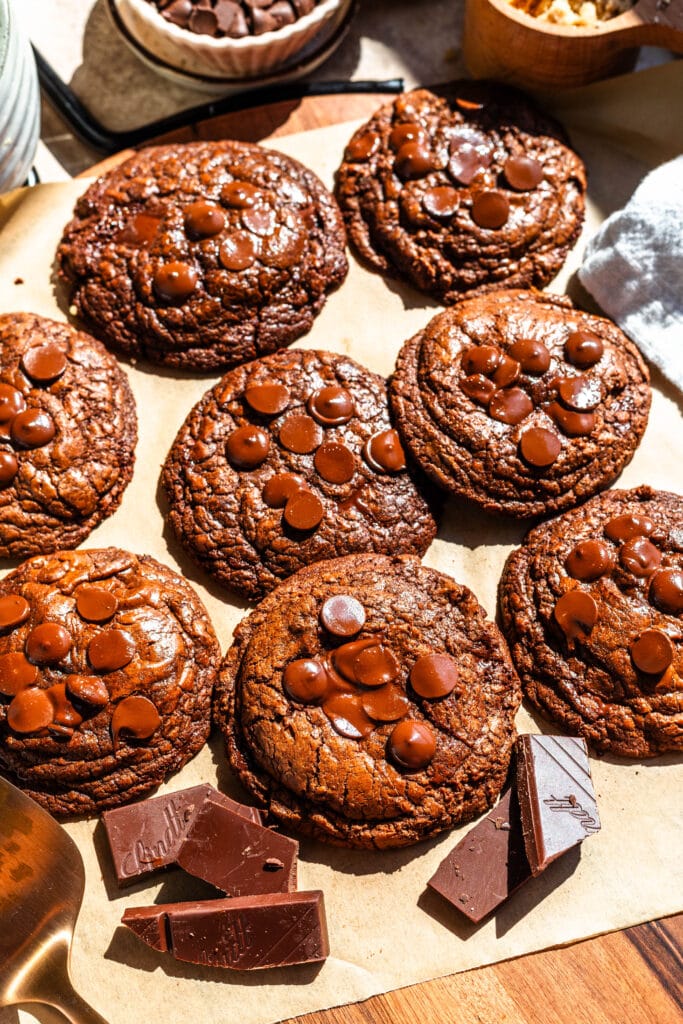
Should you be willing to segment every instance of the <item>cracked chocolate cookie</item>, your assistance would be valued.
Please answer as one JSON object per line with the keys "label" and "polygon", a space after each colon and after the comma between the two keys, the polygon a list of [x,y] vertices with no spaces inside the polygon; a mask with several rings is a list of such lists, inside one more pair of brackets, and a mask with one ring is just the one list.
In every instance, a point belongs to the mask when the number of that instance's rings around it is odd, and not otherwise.
{"label": "cracked chocolate cookie", "polygon": [[648,371],[637,349],[613,322],[575,309],[568,298],[530,291],[510,290],[466,298],[434,319],[402,348],[390,386],[390,403],[402,441],[424,473],[443,490],[471,500],[487,510],[523,518],[545,515],[572,507],[610,484],[630,461],[646,427],[651,399]]}
{"label": "cracked chocolate cookie", "polygon": [[563,129],[515,90],[486,83],[458,82],[444,96],[423,89],[406,93],[382,108],[350,138],[338,176],[336,192],[354,248],[371,268],[403,279],[448,305],[469,291],[502,287],[544,286],[559,271],[583,224],[586,177],[583,161],[568,147]]}
{"label": "cracked chocolate cookie", "polygon": [[0,557],[22,557],[79,545],[98,523],[116,511],[133,473],[137,426],[134,400],[126,377],[114,359],[99,342],[65,324],[29,313],[0,314]]}
{"label": "cracked chocolate cookie", "polygon": [[335,201],[317,177],[294,159],[253,144],[221,140],[146,148],[97,180],[77,202],[73,219],[66,227],[57,255],[61,274],[71,289],[72,301],[85,324],[108,345],[126,354],[181,369],[212,370],[233,366],[283,347],[309,330],[329,291],[339,285],[347,273],[343,222]]}
{"label": "cracked chocolate cookie", "polygon": [[279,821],[303,833],[339,845],[380,849],[413,844],[478,814],[494,803],[505,779],[515,732],[513,721],[520,699],[519,683],[501,635],[468,589],[412,558],[354,555],[309,566],[278,587],[239,625],[217,681],[215,716],[225,737],[229,762],[248,791]]}
{"label": "cracked chocolate cookie", "polygon": [[212,689],[220,657],[218,644],[203,604],[182,577],[151,558],[112,548],[88,551],[64,551],[26,561],[0,581],[0,769],[45,808],[57,816],[91,815],[138,798],[185,764],[203,746],[209,734]]}
{"label": "cracked chocolate cookie", "polygon": [[584,505],[533,529],[506,563],[499,590],[502,621],[525,692],[535,706],[569,733],[580,734],[598,750],[638,759],[683,748],[683,496],[642,487],[631,490],[613,490],[595,497]]}
{"label": "cracked chocolate cookie", "polygon": [[385,380],[342,354],[290,349],[230,371],[192,410],[180,431],[166,461],[162,479],[169,503],[168,519],[179,539],[207,571],[233,590],[250,599],[260,599],[282,579],[310,563],[356,552],[425,553],[437,530],[429,508],[410,474],[398,436],[390,424]]}

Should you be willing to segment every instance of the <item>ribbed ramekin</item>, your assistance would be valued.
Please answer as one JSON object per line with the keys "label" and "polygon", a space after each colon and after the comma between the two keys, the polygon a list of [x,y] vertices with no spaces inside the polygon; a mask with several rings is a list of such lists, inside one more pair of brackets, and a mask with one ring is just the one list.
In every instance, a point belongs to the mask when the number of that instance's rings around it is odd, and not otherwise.
{"label": "ribbed ramekin", "polygon": [[11,0],[0,0],[0,193],[20,185],[25,181],[34,158],[40,130],[40,110],[38,80],[34,58],[27,37],[24,33]]}

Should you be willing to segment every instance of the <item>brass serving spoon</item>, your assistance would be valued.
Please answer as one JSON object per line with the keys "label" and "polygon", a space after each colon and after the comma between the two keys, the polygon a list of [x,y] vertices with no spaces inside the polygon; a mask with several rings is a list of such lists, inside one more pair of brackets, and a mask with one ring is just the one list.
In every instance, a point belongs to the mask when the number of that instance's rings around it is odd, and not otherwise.
{"label": "brass serving spoon", "polygon": [[0,778],[0,1006],[37,1003],[55,1007],[70,1024],[107,1024],[76,992],[69,977],[69,959],[74,926],[82,900],[85,880],[83,863],[77,847],[64,829],[34,801],[4,779]]}

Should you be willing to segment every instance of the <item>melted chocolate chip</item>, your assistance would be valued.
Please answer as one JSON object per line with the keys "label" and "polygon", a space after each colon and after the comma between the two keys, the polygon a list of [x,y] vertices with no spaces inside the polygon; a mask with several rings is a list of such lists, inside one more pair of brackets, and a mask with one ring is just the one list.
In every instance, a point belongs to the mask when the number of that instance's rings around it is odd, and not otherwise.
{"label": "melted chocolate chip", "polygon": [[366,132],[352,140],[347,146],[345,152],[345,159],[354,162],[361,162],[366,160],[377,151],[380,142],[379,135],[374,132]]}
{"label": "melted chocolate chip", "polygon": [[229,271],[240,271],[248,268],[254,264],[258,255],[258,242],[248,232],[236,231],[226,237],[221,244],[219,251],[219,259],[222,266]]}
{"label": "melted chocolate chip", "polygon": [[434,158],[429,148],[425,145],[418,142],[407,142],[401,147],[396,156],[394,166],[397,174],[404,180],[409,180],[424,177],[435,169]]}
{"label": "melted chocolate chip", "polygon": [[647,538],[636,536],[627,541],[619,550],[619,558],[623,567],[638,577],[648,576],[658,568],[661,562],[661,552]]}
{"label": "melted chocolate chip", "polygon": [[568,362],[582,369],[591,367],[601,359],[604,351],[604,346],[600,337],[587,330],[578,330],[571,333],[565,342],[564,353]]}
{"label": "melted chocolate chip", "polygon": [[327,674],[323,665],[314,659],[298,659],[287,664],[283,674],[283,685],[288,695],[294,700],[301,703],[315,703],[327,692],[328,682]]}
{"label": "melted chocolate chip", "polygon": [[585,436],[591,434],[595,427],[595,412],[589,412],[581,413],[567,409],[556,401],[549,405],[547,411],[566,435],[571,436]]}
{"label": "melted chocolate chip", "polygon": [[306,491],[300,491],[288,500],[283,513],[286,522],[295,529],[305,531],[313,529],[322,521],[324,514],[324,508],[320,499],[313,494]]}
{"label": "melted chocolate chip", "polygon": [[324,426],[335,426],[344,424],[350,420],[355,413],[355,406],[351,394],[344,388],[337,386],[327,386],[318,390],[309,396],[307,403],[307,409],[311,416]]}
{"label": "melted chocolate chip", "polygon": [[73,643],[71,634],[62,626],[54,622],[45,622],[35,627],[28,635],[25,645],[25,652],[31,662],[40,665],[54,664],[62,660],[69,652]]}
{"label": "melted chocolate chip", "polygon": [[80,616],[88,622],[105,622],[112,618],[118,609],[118,601],[114,594],[103,587],[84,585],[78,589],[76,596],[76,608]]}
{"label": "melted chocolate chip", "polygon": [[270,435],[260,427],[248,424],[239,428],[230,434],[226,442],[226,454],[231,465],[241,470],[252,470],[261,464],[267,457],[270,446]]}
{"label": "melted chocolate chip", "polygon": [[107,688],[103,680],[97,677],[72,674],[66,677],[66,688],[72,697],[93,707],[105,707],[109,700],[109,696]]}
{"label": "melted chocolate chip", "polygon": [[0,597],[0,629],[11,629],[27,620],[30,613],[30,607],[28,601],[22,596],[18,594],[11,594]]}
{"label": "melted chocolate chip", "polygon": [[499,365],[493,372],[491,376],[493,381],[496,386],[501,388],[506,387],[518,379],[521,368],[520,363],[506,354],[504,354]]}
{"label": "melted chocolate chip", "polygon": [[286,386],[274,381],[247,386],[244,393],[244,397],[247,403],[255,412],[269,416],[276,415],[284,411],[289,405],[291,398],[289,390]]}
{"label": "melted chocolate chip", "polygon": [[560,378],[557,383],[558,393],[563,403],[571,409],[581,412],[591,411],[600,404],[602,397],[602,390],[599,380],[581,376]]}
{"label": "melted chocolate chip", "polygon": [[123,699],[115,708],[112,716],[111,729],[116,747],[120,733],[127,733],[137,740],[148,739],[159,728],[161,721],[157,708],[148,698],[138,695],[133,695]]}
{"label": "melted chocolate chip", "polygon": [[482,191],[474,198],[471,211],[472,218],[477,225],[488,230],[495,230],[500,228],[507,222],[509,215],[509,201],[503,193],[494,191]]}
{"label": "melted chocolate chip", "polygon": [[129,633],[115,629],[110,629],[97,634],[90,642],[88,646],[88,659],[93,669],[99,672],[112,672],[123,668],[133,660],[137,651],[135,640]]}
{"label": "melted chocolate chip", "polygon": [[372,435],[363,447],[363,457],[370,467],[377,472],[399,472],[406,468],[405,454],[398,433],[393,428]]}
{"label": "melted chocolate chip", "polygon": [[38,677],[38,670],[36,666],[30,663],[22,652],[11,652],[0,656],[0,693],[6,696],[14,696],[21,690],[35,683]]}
{"label": "melted chocolate chip", "polygon": [[248,182],[236,180],[228,183],[224,185],[221,191],[221,200],[223,204],[231,208],[242,209],[252,207],[264,198],[262,190]]}
{"label": "melted chocolate chip", "polygon": [[459,125],[452,131],[450,146],[450,158],[448,168],[449,174],[456,180],[464,185],[470,185],[474,179],[489,167],[493,156],[493,148],[487,136],[475,128],[467,125]]}
{"label": "melted chocolate chip", "polygon": [[361,706],[368,716],[376,722],[392,722],[397,721],[404,717],[410,710],[410,702],[398,685],[391,684],[370,691],[361,695]]}
{"label": "melted chocolate chip", "polygon": [[533,403],[526,393],[518,388],[507,388],[504,390],[498,391],[493,395],[489,404],[488,410],[491,417],[506,424],[515,425],[523,421],[533,410]]}
{"label": "melted chocolate chip", "polygon": [[674,649],[671,639],[664,633],[657,629],[647,629],[638,636],[630,645],[630,652],[634,665],[641,671],[650,675],[657,675],[662,673],[672,664],[674,656]]}
{"label": "melted chocolate chip", "polygon": [[497,389],[495,383],[481,374],[476,374],[463,378],[460,382],[460,388],[469,398],[485,406],[488,405],[493,395]]}
{"label": "melted chocolate chip", "polygon": [[7,723],[13,731],[21,734],[36,732],[48,727],[53,720],[54,710],[52,702],[45,690],[35,687],[27,687],[19,692],[10,703],[7,710]]}
{"label": "melted chocolate chip", "polygon": [[551,358],[549,350],[542,342],[530,339],[520,339],[513,344],[508,351],[508,355],[517,361],[524,372],[531,375],[541,375],[548,370]]}
{"label": "melted chocolate chip", "polygon": [[533,427],[524,432],[520,438],[520,452],[523,458],[528,464],[537,468],[544,468],[553,464],[557,459],[561,451],[562,445],[561,439],[552,431],[545,428]]}
{"label": "melted chocolate chip", "polygon": [[458,684],[458,671],[456,663],[450,655],[434,653],[420,657],[413,665],[410,671],[410,682],[413,689],[420,697],[432,700],[445,697],[455,689]]}
{"label": "melted chocolate chip", "polygon": [[14,479],[18,471],[18,462],[16,457],[12,451],[0,451],[0,488],[8,487]]}
{"label": "melted chocolate chip", "polygon": [[274,211],[269,207],[262,206],[260,207],[253,207],[244,209],[241,214],[241,220],[244,227],[253,234],[262,237],[272,235],[277,225],[277,219]]}
{"label": "melted chocolate chip", "polygon": [[24,354],[22,360],[22,369],[35,382],[41,384],[50,383],[63,375],[68,364],[65,353],[55,344],[46,344],[29,349]]}
{"label": "melted chocolate chip", "polygon": [[263,487],[262,495],[264,502],[271,508],[284,508],[290,498],[302,490],[309,490],[308,484],[301,475],[290,473],[284,473],[271,476]]}
{"label": "melted chocolate chip", "polygon": [[14,417],[11,426],[11,437],[13,441],[25,448],[30,449],[41,447],[47,444],[54,438],[56,431],[55,424],[50,414],[40,409],[27,409]]}
{"label": "melted chocolate chip", "polygon": [[669,614],[676,615],[683,612],[683,570],[674,568],[665,568],[655,572],[650,582],[649,598],[652,603],[660,610]]}
{"label": "melted chocolate chip", "polygon": [[336,636],[343,637],[354,636],[362,629],[366,619],[365,611],[361,603],[355,598],[349,595],[339,594],[326,599],[320,610],[320,619],[326,630]]}
{"label": "melted chocolate chip", "polygon": [[479,375],[490,376],[499,366],[503,360],[504,354],[502,350],[495,346],[487,345],[482,345],[469,348],[464,351],[461,358],[462,371],[467,375]]}
{"label": "melted chocolate chip", "polygon": [[513,156],[508,158],[503,167],[503,173],[509,186],[517,191],[530,191],[537,187],[543,179],[544,174],[542,165],[535,159],[524,156]]}
{"label": "melted chocolate chip", "polygon": [[316,470],[323,479],[329,482],[337,484],[345,483],[352,479],[356,471],[356,458],[352,451],[343,443],[331,441],[323,444],[317,449],[314,458],[314,465]]}
{"label": "melted chocolate chip", "polygon": [[82,715],[75,709],[67,695],[65,683],[58,683],[49,687],[46,692],[53,706],[53,717],[52,722],[67,729],[69,734],[83,721]]}
{"label": "melted chocolate chip", "polygon": [[194,292],[198,282],[198,274],[195,268],[188,264],[178,261],[172,261],[161,266],[154,272],[153,283],[155,292],[158,298],[164,302],[171,304],[181,304]]}
{"label": "melted chocolate chip", "polygon": [[311,417],[302,413],[289,415],[282,425],[279,432],[279,439],[281,444],[290,451],[299,454],[307,454],[319,447],[323,439],[323,432],[320,425]]}
{"label": "melted chocolate chip", "polygon": [[423,146],[427,144],[428,140],[427,133],[423,127],[415,123],[402,123],[395,126],[392,130],[389,137],[389,143],[394,152],[398,152],[406,143],[416,143]]}
{"label": "melted chocolate chip", "polygon": [[577,639],[585,639],[590,633],[596,624],[598,615],[598,607],[592,596],[583,590],[571,590],[562,595],[557,602],[554,609],[554,615],[555,619],[569,641]]}
{"label": "melted chocolate chip", "polygon": [[321,707],[337,733],[346,738],[359,740],[369,735],[374,730],[374,724],[362,707],[362,698],[358,695],[339,693],[327,698]]}
{"label": "melted chocolate chip", "polygon": [[458,209],[459,201],[458,191],[448,186],[439,186],[426,190],[422,198],[422,205],[426,212],[431,216],[438,219],[447,219],[453,216]]}
{"label": "melted chocolate chip", "polygon": [[654,531],[654,523],[649,517],[637,514],[624,514],[609,521],[604,528],[605,534],[611,539],[617,542],[626,541],[636,537],[646,537]]}
{"label": "melted chocolate chip", "polygon": [[603,541],[589,539],[579,542],[570,552],[565,563],[567,571],[572,577],[586,582],[595,580],[611,571],[614,565],[612,554],[607,545]]}
{"label": "melted chocolate chip", "polygon": [[24,411],[26,407],[26,403],[24,397],[21,392],[7,384],[0,383],[0,422],[6,429],[2,431],[3,436],[9,437],[9,425],[16,415]]}
{"label": "melted chocolate chip", "polygon": [[141,212],[132,217],[116,235],[116,242],[131,243],[140,246],[149,246],[155,239],[163,217]]}
{"label": "melted chocolate chip", "polygon": [[225,215],[218,205],[202,200],[198,200],[184,209],[184,221],[186,230],[191,237],[197,239],[213,237],[219,234],[225,226]]}
{"label": "melted chocolate chip", "polygon": [[392,732],[388,741],[388,751],[393,760],[401,767],[410,771],[418,771],[430,764],[436,751],[436,741],[433,731],[426,723],[413,720],[406,720],[399,723]]}
{"label": "melted chocolate chip", "polygon": [[383,645],[380,638],[374,636],[352,641],[337,648],[332,655],[332,663],[335,670],[345,679],[351,682],[373,688],[393,682],[398,677],[399,667],[391,650]]}

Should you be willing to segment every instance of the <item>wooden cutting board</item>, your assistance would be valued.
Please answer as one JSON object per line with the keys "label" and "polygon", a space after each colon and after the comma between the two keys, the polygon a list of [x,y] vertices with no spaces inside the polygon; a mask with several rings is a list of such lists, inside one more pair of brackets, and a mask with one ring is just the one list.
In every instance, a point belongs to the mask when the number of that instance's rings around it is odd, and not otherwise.
{"label": "wooden cutting board", "polygon": [[[377,996],[366,1001],[296,1018],[298,1024],[477,1024],[683,1024],[683,918],[681,914],[558,949],[550,950]],[[257,142],[370,115],[388,97],[377,94],[347,94],[281,102],[217,117],[153,141],[172,142],[229,137]],[[82,176],[100,175],[132,154],[130,150],[118,153],[84,172]]]}

